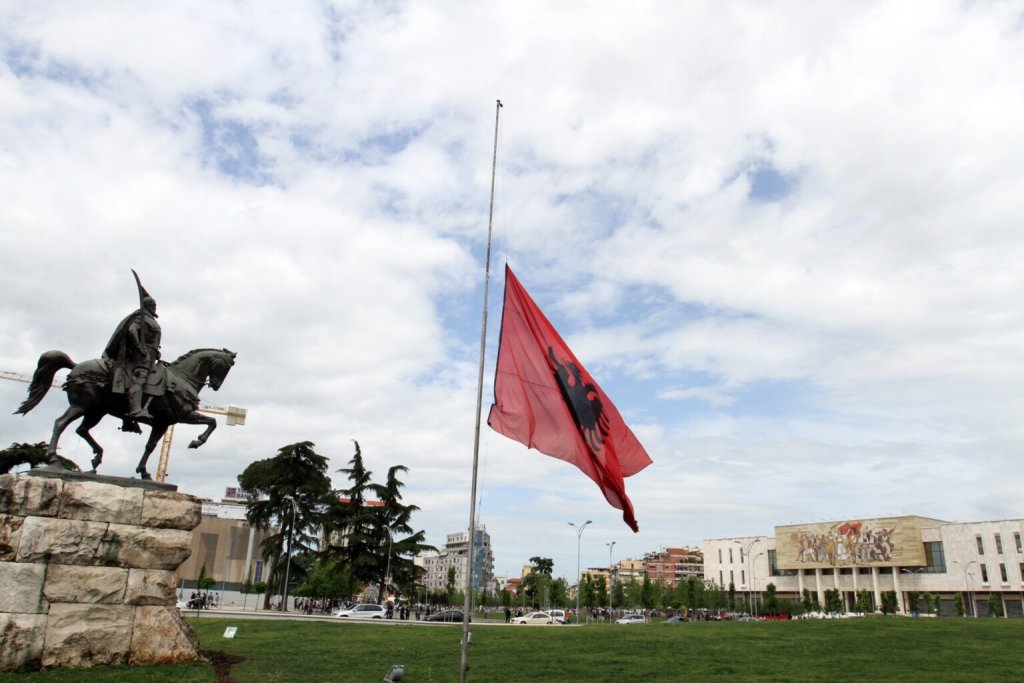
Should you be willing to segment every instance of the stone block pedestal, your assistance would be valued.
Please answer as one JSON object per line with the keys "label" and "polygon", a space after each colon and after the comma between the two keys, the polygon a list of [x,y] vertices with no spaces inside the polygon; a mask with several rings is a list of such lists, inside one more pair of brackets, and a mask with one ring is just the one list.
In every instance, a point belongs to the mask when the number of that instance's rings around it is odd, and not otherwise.
{"label": "stone block pedestal", "polygon": [[198,638],[176,609],[176,568],[189,557],[192,531],[200,522],[201,502],[193,496],[156,488],[93,478],[0,475],[0,671],[57,667],[87,667],[104,664],[153,664],[200,660]]}

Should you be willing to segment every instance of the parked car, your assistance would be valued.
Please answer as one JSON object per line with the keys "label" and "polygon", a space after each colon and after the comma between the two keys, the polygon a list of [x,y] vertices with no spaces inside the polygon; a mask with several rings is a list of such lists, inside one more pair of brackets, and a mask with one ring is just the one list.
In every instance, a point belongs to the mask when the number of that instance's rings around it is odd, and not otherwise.
{"label": "parked car", "polygon": [[545,611],[532,612],[522,616],[512,618],[511,623],[522,625],[539,625],[560,623],[549,613]]}
{"label": "parked car", "polygon": [[[432,622],[462,622],[464,613],[460,610],[450,609],[437,612],[425,618],[425,621]],[[469,621],[472,621],[471,616]]]}
{"label": "parked car", "polygon": [[345,618],[370,619],[383,619],[386,615],[386,608],[380,605],[364,603],[353,605],[351,608],[338,610],[333,613],[333,616]]}
{"label": "parked car", "polygon": [[646,623],[646,618],[641,614],[625,614],[614,622],[617,624],[642,624]]}
{"label": "parked car", "polygon": [[565,624],[569,621],[565,610],[556,609],[545,610],[552,616],[556,623]]}
{"label": "parked car", "polygon": [[671,616],[666,619],[662,622],[663,624],[676,623],[683,623],[691,621],[688,617],[680,616]]}

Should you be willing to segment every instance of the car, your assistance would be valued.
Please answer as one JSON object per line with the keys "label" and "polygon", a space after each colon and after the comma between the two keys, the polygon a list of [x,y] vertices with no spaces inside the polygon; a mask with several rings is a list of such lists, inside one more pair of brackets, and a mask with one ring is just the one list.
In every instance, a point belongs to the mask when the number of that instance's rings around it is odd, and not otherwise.
{"label": "car", "polygon": [[556,623],[565,624],[569,621],[565,610],[557,609],[549,609],[551,610],[546,610],[554,619]]}
{"label": "car", "polygon": [[553,615],[545,611],[536,611],[525,615],[512,618],[511,623],[521,625],[542,625],[559,623]]}
{"label": "car", "polygon": [[617,624],[645,624],[647,620],[642,614],[625,614],[614,622]]}
{"label": "car", "polygon": [[386,608],[380,605],[365,603],[360,603],[349,608],[334,611],[333,616],[345,618],[364,619],[382,619],[386,617]]}
{"label": "car", "polygon": [[[462,622],[464,614],[461,610],[450,609],[448,610],[442,610],[431,615],[425,618],[425,621],[432,622]],[[472,621],[471,616],[469,621]]]}
{"label": "car", "polygon": [[666,619],[661,623],[665,624],[676,623],[683,623],[691,621],[688,617],[680,616],[671,616]]}

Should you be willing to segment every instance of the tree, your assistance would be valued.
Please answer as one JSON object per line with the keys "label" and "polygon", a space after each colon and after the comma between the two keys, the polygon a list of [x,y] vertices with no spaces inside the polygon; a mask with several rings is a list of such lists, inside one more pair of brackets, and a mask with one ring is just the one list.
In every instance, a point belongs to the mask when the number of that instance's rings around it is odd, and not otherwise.
{"label": "tree", "polygon": [[378,562],[377,572],[380,588],[378,595],[384,596],[388,573],[391,577],[415,575],[415,564],[412,558],[424,552],[435,548],[425,543],[425,531],[413,531],[411,524],[412,514],[420,509],[414,505],[406,505],[402,503],[401,488],[405,485],[397,477],[398,472],[408,472],[408,467],[397,465],[389,468],[385,486],[372,486],[383,506],[372,508],[376,534],[379,540],[381,549],[387,548],[382,567]]}
{"label": "tree", "polygon": [[612,592],[612,604],[614,608],[619,609],[626,605],[626,599],[624,582],[620,580],[614,584]]}
{"label": "tree", "polygon": [[768,583],[766,587],[766,594],[764,599],[763,608],[765,613],[772,616],[776,616],[780,613],[779,606],[779,601],[777,595],[777,587],[772,583]]}
{"label": "tree", "polygon": [[630,578],[629,582],[625,585],[624,590],[625,606],[631,608],[639,608],[642,604],[642,585],[637,580],[635,576]]}
{"label": "tree", "polygon": [[887,591],[882,593],[881,598],[881,610],[883,614],[895,614],[898,609],[898,599],[895,591]]}
{"label": "tree", "polygon": [[[324,500],[331,488],[327,470],[327,458],[316,453],[312,442],[302,441],[280,448],[277,456],[252,463],[238,477],[239,484],[249,497],[246,516],[250,524],[262,530],[268,530],[276,520],[280,531],[267,537],[261,545],[261,555],[269,568],[268,587],[263,606],[269,609],[271,593],[278,590],[283,591],[284,566],[291,558],[287,557],[288,542],[300,552],[311,552],[314,539],[313,533],[319,529]],[[293,564],[296,573],[286,572],[298,579],[303,578],[301,568]]]}
{"label": "tree", "polygon": [[606,604],[610,604],[609,598],[611,597],[608,588],[608,582],[603,574],[602,575],[598,575],[594,589],[596,602],[596,606],[600,607]]}
{"label": "tree", "polygon": [[456,568],[453,566],[449,566],[447,572],[446,589],[448,601],[448,604],[455,604],[454,600],[454,596],[456,589]]}
{"label": "tree", "polygon": [[730,611],[735,611],[736,605],[735,599],[736,591],[734,583],[731,580],[728,587],[728,606]]}
{"label": "tree", "polygon": [[957,616],[961,617],[965,616],[965,608],[964,601],[963,597],[961,593],[956,593],[954,597],[954,605]]}
{"label": "tree", "polygon": [[197,579],[197,588],[200,590],[207,591],[211,588],[215,587],[216,583],[216,579],[207,573],[206,565],[204,563],[201,567],[199,575]]}
{"label": "tree", "polygon": [[[377,586],[379,599],[384,600],[389,582],[411,594],[422,574],[411,558],[435,547],[425,544],[425,532],[412,529],[411,517],[419,508],[414,505],[403,505],[401,491],[404,485],[397,475],[408,470],[405,466],[397,465],[389,469],[385,485],[372,483],[372,472],[365,467],[358,442],[354,441],[355,452],[347,467],[338,471],[348,476],[349,487],[336,492],[327,503],[324,516],[328,542],[323,551],[325,559],[333,560],[348,568],[351,582],[362,582]],[[377,499],[371,504],[370,495]]]}
{"label": "tree", "polygon": [[993,617],[999,617],[1003,616],[1002,603],[1000,597],[997,593],[990,593],[988,601],[988,614]]}
{"label": "tree", "polygon": [[[0,450],[0,474],[7,474],[19,466],[27,464],[34,468],[45,465],[48,459],[46,455],[48,445],[44,441],[35,444],[13,443],[10,447]],[[66,458],[58,456],[59,463],[64,469],[74,471],[81,471],[77,464]]]}
{"label": "tree", "polygon": [[855,607],[856,612],[867,614],[871,614],[875,612],[874,593],[867,589],[861,589],[856,592]]}
{"label": "tree", "polygon": [[551,581],[549,585],[548,606],[557,607],[564,607],[569,604],[568,595],[568,586],[567,581],[560,577]]}
{"label": "tree", "polygon": [[649,610],[654,608],[658,600],[657,591],[654,584],[645,573],[641,586],[640,598],[641,603],[644,608]]}
{"label": "tree", "polygon": [[582,606],[591,609],[599,605],[597,593],[595,587],[595,582],[588,573],[583,578],[578,587]]}
{"label": "tree", "polygon": [[832,614],[837,614],[845,611],[843,605],[840,591],[837,589],[830,589],[825,591],[825,601],[826,599],[825,611]]}
{"label": "tree", "polygon": [[550,583],[553,570],[553,559],[535,556],[530,558],[531,566],[521,584],[521,589],[534,606],[539,608],[540,600],[545,597],[546,591]]}

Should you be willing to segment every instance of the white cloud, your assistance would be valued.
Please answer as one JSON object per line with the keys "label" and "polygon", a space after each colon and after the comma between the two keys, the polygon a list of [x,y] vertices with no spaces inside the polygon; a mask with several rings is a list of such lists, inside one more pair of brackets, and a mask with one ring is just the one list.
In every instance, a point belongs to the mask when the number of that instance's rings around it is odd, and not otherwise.
{"label": "white cloud", "polygon": [[[593,484],[567,466],[494,435],[486,436],[482,512],[495,541],[498,570],[515,570],[533,554],[556,557],[556,573],[575,571],[568,520],[595,519],[584,537],[584,565],[602,565],[611,539],[618,557],[713,536],[769,532],[774,523],[902,511],[956,519],[1018,516],[1014,459],[1021,442],[1024,246],[1018,225],[1024,186],[1021,4],[887,3],[801,6],[650,3],[380,4],[218,4],[161,5],[8,3],[0,12],[0,369],[30,372],[41,351],[61,347],[79,361],[97,355],[117,321],[133,307],[132,267],[159,301],[167,357],[201,346],[228,346],[239,362],[212,402],[249,407],[246,427],[219,429],[201,451],[187,451],[188,426],[176,433],[171,479],[194,493],[215,497],[247,463],[307,438],[340,469],[358,437],[375,473],[399,462],[410,466],[406,492],[434,543],[466,524],[495,98],[503,99],[485,412],[500,320],[501,260],[506,255],[532,294],[633,424],[656,464],[626,482],[643,532],[633,538]],[[31,415],[0,420],[0,442],[45,440],[64,398],[56,391]],[[108,420],[94,431],[107,450],[106,472],[130,474],[142,444]],[[778,196],[753,197],[756,169],[770,169],[787,182]],[[65,453],[84,463],[89,449],[70,432],[62,441]],[[0,398],[14,410],[25,386],[4,381]]]}

